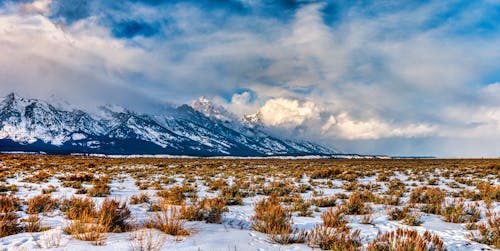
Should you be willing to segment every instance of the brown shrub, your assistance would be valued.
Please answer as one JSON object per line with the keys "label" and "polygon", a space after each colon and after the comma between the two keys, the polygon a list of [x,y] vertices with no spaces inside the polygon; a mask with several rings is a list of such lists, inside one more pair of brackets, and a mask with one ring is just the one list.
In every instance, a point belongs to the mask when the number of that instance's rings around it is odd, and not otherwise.
{"label": "brown shrub", "polygon": [[140,193],[142,194],[132,196],[130,199],[130,204],[137,204],[148,203],[150,202],[150,198],[147,194],[143,193]]}
{"label": "brown shrub", "polygon": [[80,173],[78,174],[74,174],[68,175],[64,177],[63,176],[63,180],[68,181],[74,181],[82,183],[85,182],[89,182],[93,180],[94,179],[94,175],[89,173]]}
{"label": "brown shrub", "polygon": [[228,185],[226,181],[222,179],[217,179],[215,180],[211,180],[208,184],[208,191],[211,192],[217,191],[223,188],[223,187],[227,187]]}
{"label": "brown shrub", "polygon": [[25,223],[24,227],[24,231],[27,232],[41,232],[43,229],[41,225],[41,220],[38,214],[31,215],[26,219],[22,221]]}
{"label": "brown shrub", "polygon": [[397,207],[387,211],[388,213],[389,219],[392,220],[399,221],[404,219],[407,215],[409,211],[409,207],[403,207],[402,209]]}
{"label": "brown shrub", "polygon": [[309,235],[308,240],[308,245],[314,248],[319,248],[323,250],[348,251],[354,251],[358,249],[361,245],[360,231],[358,230],[353,232],[347,231],[340,231],[334,228],[331,228],[319,225],[316,225]]}
{"label": "brown shrub", "polygon": [[315,198],[311,200],[311,204],[312,204],[318,207],[332,207],[336,205],[336,200],[338,199],[334,196],[331,196],[329,197]]}
{"label": "brown shrub", "polygon": [[0,194],[0,213],[9,213],[21,210],[21,203],[19,199],[19,198],[16,197],[11,195]]}
{"label": "brown shrub", "polygon": [[74,238],[79,240],[88,241],[92,242],[95,245],[103,245],[106,239],[105,232],[106,234],[106,227],[105,225],[109,222],[100,222],[96,221],[93,215],[83,213],[80,218],[80,220],[73,221],[68,225],[64,229],[66,233],[71,235]]}
{"label": "brown shrub", "polygon": [[179,209],[171,206],[171,207],[167,208],[160,212],[156,213],[152,219],[148,222],[147,222],[145,226],[155,228],[167,234],[175,236],[186,236],[190,234],[190,231],[185,228],[185,221],[181,219],[181,215]]}
{"label": "brown shrub", "polygon": [[444,218],[445,221],[454,223],[458,223],[475,222],[479,220],[480,216],[480,211],[477,205],[468,205],[467,207],[462,199],[458,199],[447,203],[443,203],[442,208],[440,213]]}
{"label": "brown shrub", "polygon": [[438,188],[430,188],[423,186],[425,187],[420,187],[416,188],[411,192],[410,197],[410,203],[423,203],[425,204],[421,207],[421,211],[428,213],[435,214],[439,214],[441,210],[441,204],[444,200],[446,195],[444,191]]}
{"label": "brown shrub", "polygon": [[500,185],[492,185],[485,182],[481,182],[476,185],[476,186],[479,191],[481,196],[483,200],[490,200],[500,202]]}
{"label": "brown shrub", "polygon": [[105,232],[114,232],[116,233],[121,232],[125,232],[131,229],[127,221],[130,217],[130,211],[125,203],[121,203],[118,201],[109,199],[105,199],[101,205],[97,216],[98,220],[105,228]]}
{"label": "brown shrub", "polygon": [[204,213],[203,212],[199,206],[195,205],[188,205],[184,204],[181,206],[180,213],[180,218],[185,220],[192,221],[201,221],[205,219]]}
{"label": "brown shrub", "polygon": [[363,194],[358,192],[353,192],[349,197],[343,208],[344,209],[346,214],[357,215],[367,214],[371,212],[371,208],[367,206],[364,204],[365,200]]}
{"label": "brown shrub", "polygon": [[252,228],[259,232],[270,234],[276,234],[289,233],[292,229],[292,217],[290,212],[286,209],[281,206],[278,201],[274,196],[269,198],[263,199],[256,204],[255,209],[255,214],[252,218]]}
{"label": "brown shrub", "polygon": [[416,212],[412,212],[407,214],[406,215],[404,219],[403,218],[403,223],[407,225],[414,226],[418,226],[422,224],[422,222],[419,214],[415,213]]}
{"label": "brown shrub", "polygon": [[242,197],[243,198],[248,196],[248,194],[241,191],[239,187],[239,186],[234,185],[230,187],[223,187],[221,190],[221,195],[224,199],[225,200],[227,205],[242,205],[243,203]]}
{"label": "brown shrub", "polygon": [[86,191],[87,195],[91,197],[105,197],[110,194],[110,187],[109,187],[107,182],[105,181],[98,181],[100,182],[95,182],[93,186]]}
{"label": "brown shrub", "polygon": [[225,200],[219,197],[214,197],[216,198],[210,198],[212,199],[205,198],[199,202],[199,207],[201,208],[204,215],[204,219],[205,219],[207,223],[214,223],[221,224],[222,222],[222,215],[223,213],[228,211]]}
{"label": "brown shrub", "polygon": [[494,213],[488,210],[487,215],[487,221],[484,223],[476,225],[478,230],[476,234],[472,234],[471,236],[475,241],[486,244],[495,246],[496,248],[500,248],[500,213]]}
{"label": "brown shrub", "polygon": [[292,203],[291,211],[295,212],[298,211],[298,216],[305,217],[312,217],[313,212],[309,209],[311,205],[310,203],[305,201],[304,199],[299,196],[296,200],[295,198],[294,201]]}
{"label": "brown shrub", "polygon": [[16,234],[21,232],[22,231],[22,227],[19,223],[19,218],[16,214],[12,213],[4,213],[0,214],[0,238],[7,236]]}
{"label": "brown shrub", "polygon": [[425,187],[420,187],[416,188],[411,192],[410,197],[410,203],[416,203],[435,204],[440,204],[445,199],[445,195],[446,195],[444,191],[438,188],[431,188],[427,187],[423,186]]}
{"label": "brown shrub", "polygon": [[333,179],[337,178],[338,175],[342,173],[342,172],[340,169],[336,168],[326,168],[324,169],[316,170],[311,173],[310,178],[313,179],[317,179],[321,178],[325,179],[326,178]]}
{"label": "brown shrub", "polygon": [[29,214],[35,214],[49,212],[53,211],[59,207],[59,203],[56,199],[52,199],[50,195],[38,195],[28,200],[28,206],[26,212]]}
{"label": "brown shrub", "polygon": [[96,213],[95,206],[94,202],[91,199],[87,198],[72,197],[72,198],[68,200],[64,200],[61,206],[61,211],[65,212],[67,213],[67,217],[72,220],[81,220],[85,214],[86,217],[87,216],[95,217]]}
{"label": "brown shrub", "polygon": [[347,230],[349,229],[347,225],[348,222],[346,216],[342,207],[341,207],[334,208],[330,208],[321,214],[321,218],[325,227],[336,228],[342,231],[343,230]]}
{"label": "brown shrub", "polygon": [[398,228],[397,230],[380,235],[373,241],[368,245],[367,251],[378,251],[395,250],[418,251],[427,251],[429,250],[442,251],[446,250],[442,241],[437,235],[434,235],[429,232],[425,232],[424,234],[419,234],[417,231],[403,228]]}
{"label": "brown shrub", "polygon": [[169,189],[158,191],[157,194],[159,197],[163,198],[165,203],[173,205],[181,205],[184,201],[186,196],[184,195],[184,191],[182,187],[177,186]]}

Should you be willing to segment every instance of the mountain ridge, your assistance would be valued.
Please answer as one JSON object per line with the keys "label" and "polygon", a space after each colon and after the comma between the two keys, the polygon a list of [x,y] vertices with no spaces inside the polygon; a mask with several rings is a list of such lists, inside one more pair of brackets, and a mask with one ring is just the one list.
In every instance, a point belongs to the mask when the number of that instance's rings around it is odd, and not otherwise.
{"label": "mountain ridge", "polygon": [[120,107],[106,106],[99,107],[100,115],[92,114],[81,109],[68,109],[60,108],[46,101],[35,99],[27,99],[11,92],[0,103],[0,151],[40,151],[57,154],[81,153],[86,154],[167,154],[171,155],[208,156],[282,156],[329,155],[337,153],[326,147],[307,141],[285,139],[267,132],[263,126],[254,126],[223,109],[212,104],[208,99],[202,98],[188,105],[184,104],[177,107],[170,107],[160,114],[141,114]]}

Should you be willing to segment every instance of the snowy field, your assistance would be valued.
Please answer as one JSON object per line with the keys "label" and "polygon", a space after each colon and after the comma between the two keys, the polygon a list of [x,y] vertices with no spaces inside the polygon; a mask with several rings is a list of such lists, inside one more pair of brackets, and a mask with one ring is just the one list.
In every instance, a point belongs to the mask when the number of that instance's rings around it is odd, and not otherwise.
{"label": "snowy field", "polygon": [[30,155],[0,155],[0,250],[276,250],[400,250],[415,243],[414,250],[497,250],[500,246],[500,160],[366,160],[192,159],[176,159],[57,157]]}

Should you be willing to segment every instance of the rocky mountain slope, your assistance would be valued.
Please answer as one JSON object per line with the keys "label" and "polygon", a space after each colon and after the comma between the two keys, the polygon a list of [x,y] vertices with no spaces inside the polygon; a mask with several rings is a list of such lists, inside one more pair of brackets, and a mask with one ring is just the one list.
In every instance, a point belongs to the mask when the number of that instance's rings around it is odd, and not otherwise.
{"label": "rocky mountain slope", "polygon": [[65,109],[42,100],[23,98],[13,93],[6,96],[0,103],[0,151],[30,151],[65,154],[72,153],[119,154],[161,154],[203,156],[266,156],[289,155],[331,155],[333,151],[325,147],[310,142],[285,139],[271,135],[262,125],[257,126],[239,118],[220,107],[214,105],[206,99],[201,98],[191,104],[165,108],[161,114],[141,114],[115,106],[100,107],[97,115],[78,109]]}

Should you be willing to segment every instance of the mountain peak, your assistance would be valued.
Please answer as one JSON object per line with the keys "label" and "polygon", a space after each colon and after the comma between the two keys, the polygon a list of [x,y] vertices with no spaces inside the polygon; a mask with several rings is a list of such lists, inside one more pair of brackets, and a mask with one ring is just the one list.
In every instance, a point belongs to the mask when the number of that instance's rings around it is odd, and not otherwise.
{"label": "mountain peak", "polygon": [[288,140],[274,136],[264,130],[246,125],[222,107],[214,104],[207,98],[201,97],[190,105],[182,105],[173,112],[164,116],[156,116],[152,114],[140,114],[122,107],[111,105],[101,106],[96,115],[77,109],[69,109],[65,104],[62,108],[44,100],[20,98],[15,92],[5,97],[0,108],[0,151],[42,151],[59,154],[64,153],[132,154],[162,154],[204,156],[259,156],[282,155],[328,155],[332,152],[314,144]]}
{"label": "mountain peak", "polygon": [[0,104],[1,104],[0,107],[4,109],[16,109],[20,107],[21,106],[26,106],[31,100],[27,100],[23,98],[16,93],[12,92],[5,96],[3,100]]}
{"label": "mountain peak", "polygon": [[129,113],[129,111],[125,108],[121,106],[116,105],[106,104],[107,105],[99,106],[99,108],[100,110],[105,112],[116,113]]}
{"label": "mountain peak", "polygon": [[13,92],[12,92],[8,94],[4,97],[4,102],[7,103],[11,103],[17,100],[22,100],[22,99],[17,93]]}
{"label": "mountain peak", "polygon": [[8,94],[5,98],[5,99],[12,100],[16,98],[17,94],[14,92],[12,92]]}
{"label": "mountain peak", "polygon": [[193,109],[201,113],[210,118],[220,120],[225,122],[229,122],[234,121],[235,116],[228,111],[223,107],[215,104],[210,100],[203,96],[202,96],[197,99],[198,100],[193,101],[190,105]]}

